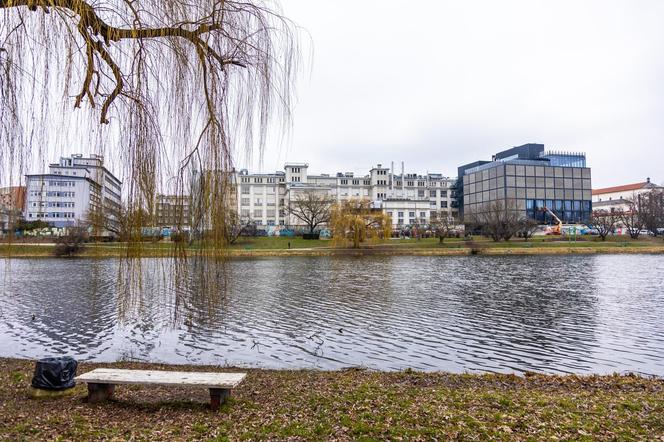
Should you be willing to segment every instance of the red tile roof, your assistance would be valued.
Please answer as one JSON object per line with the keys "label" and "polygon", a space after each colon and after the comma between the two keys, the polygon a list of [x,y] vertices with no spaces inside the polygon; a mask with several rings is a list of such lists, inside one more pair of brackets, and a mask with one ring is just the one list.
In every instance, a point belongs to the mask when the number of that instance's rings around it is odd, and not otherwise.
{"label": "red tile roof", "polygon": [[623,192],[640,190],[647,186],[650,183],[646,182],[642,182],[638,183],[619,186],[597,189],[592,189],[592,195]]}

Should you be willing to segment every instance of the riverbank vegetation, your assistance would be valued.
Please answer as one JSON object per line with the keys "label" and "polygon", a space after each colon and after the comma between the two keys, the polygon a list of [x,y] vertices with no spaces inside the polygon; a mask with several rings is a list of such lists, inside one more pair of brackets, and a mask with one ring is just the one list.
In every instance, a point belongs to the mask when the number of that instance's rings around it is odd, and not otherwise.
{"label": "riverbank vegetation", "polygon": [[[415,255],[436,256],[482,254],[506,254],[623,253],[664,253],[664,242],[660,238],[642,237],[637,240],[632,239],[627,236],[608,236],[604,242],[598,237],[579,237],[575,240],[562,237],[545,237],[541,236],[528,239],[513,239],[508,242],[495,242],[486,237],[460,238],[448,238],[443,244],[436,238],[379,240],[365,244],[359,249],[340,247],[330,240],[306,240],[296,237],[240,237],[226,252],[227,257],[258,256],[395,255]],[[0,244],[0,257],[47,257],[54,256],[56,245],[52,243],[27,243],[16,242]],[[128,249],[126,243],[87,243],[78,256],[91,258],[118,257],[128,256]],[[175,248],[172,242],[160,241],[158,242],[145,242],[138,248],[131,249],[131,256],[152,257],[168,257],[181,252],[181,248]],[[206,251],[206,247],[196,243],[184,249],[193,252]]]}
{"label": "riverbank vegetation", "polygon": [[[84,402],[85,385],[76,386],[73,394],[64,398],[35,400],[28,398],[27,389],[32,375],[33,361],[0,358],[0,439],[13,440],[362,440],[589,440],[660,440],[664,435],[664,381],[633,376],[564,376],[487,374],[483,375],[428,373],[409,371],[391,373],[351,370],[333,372],[248,370],[247,380],[235,390],[230,401],[217,412],[207,410],[208,393],[205,389],[118,386],[113,401],[92,405]],[[80,364],[78,372],[82,373],[101,366],[148,369],[175,369],[164,365],[121,362],[112,364]],[[219,367],[177,366],[178,371],[222,371]]]}

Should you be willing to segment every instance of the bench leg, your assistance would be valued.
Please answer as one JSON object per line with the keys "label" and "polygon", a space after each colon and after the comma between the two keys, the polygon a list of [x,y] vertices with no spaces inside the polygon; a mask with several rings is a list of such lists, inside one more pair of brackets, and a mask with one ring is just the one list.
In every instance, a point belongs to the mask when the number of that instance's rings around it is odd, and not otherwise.
{"label": "bench leg", "polygon": [[226,400],[230,395],[231,389],[216,389],[212,388],[209,389],[210,393],[210,407],[214,410],[219,409],[220,407]]}
{"label": "bench leg", "polygon": [[88,390],[88,403],[94,403],[106,400],[110,398],[114,394],[115,384],[89,383],[87,384]]}

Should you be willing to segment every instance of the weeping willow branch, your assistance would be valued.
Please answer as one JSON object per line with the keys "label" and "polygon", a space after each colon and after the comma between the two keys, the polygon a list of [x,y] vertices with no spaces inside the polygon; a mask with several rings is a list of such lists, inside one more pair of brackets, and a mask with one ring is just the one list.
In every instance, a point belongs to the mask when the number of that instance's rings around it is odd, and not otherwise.
{"label": "weeping willow branch", "polygon": [[[249,156],[255,148],[262,152],[271,126],[283,131],[289,125],[294,76],[297,70],[298,54],[294,27],[270,0],[231,1],[227,0],[0,0],[0,107],[0,157],[23,158],[0,176],[20,177],[37,155],[51,154],[50,147],[37,149],[33,146],[65,145],[74,136],[86,140],[108,159],[113,159],[122,170],[127,210],[147,211],[146,216],[135,217],[149,224],[153,218],[154,198],[159,192],[182,193],[206,192],[196,196],[210,212],[202,215],[215,245],[222,246],[225,227],[222,214],[234,203],[232,176],[233,156],[243,149]],[[192,170],[210,183],[192,185]],[[59,88],[64,92],[61,99],[56,96]]]}

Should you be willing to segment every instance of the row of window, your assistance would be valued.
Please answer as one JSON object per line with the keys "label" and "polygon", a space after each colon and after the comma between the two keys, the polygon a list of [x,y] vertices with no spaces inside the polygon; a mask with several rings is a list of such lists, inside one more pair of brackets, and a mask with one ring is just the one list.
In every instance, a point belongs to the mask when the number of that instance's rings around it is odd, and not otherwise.
{"label": "row of window", "polygon": [[547,208],[555,212],[570,211],[590,211],[591,204],[590,201],[576,200],[526,200],[526,210],[546,211],[543,209]]}
{"label": "row of window", "polygon": [[[251,202],[251,198],[241,198],[241,205],[244,206],[249,206]],[[255,198],[254,203],[254,205],[258,206],[263,205],[264,201],[262,198]],[[275,201],[274,198],[268,198],[267,203],[268,206],[272,205],[273,206],[275,205]],[[284,199],[280,199],[279,201],[279,205],[282,206],[284,205]]]}
{"label": "row of window", "polygon": [[[409,217],[411,218],[415,218],[416,216],[416,212],[414,211],[410,211],[409,213]],[[398,218],[403,218],[405,212],[401,211],[397,211]],[[420,218],[424,218],[423,219],[427,217],[427,213],[425,212],[420,212]],[[393,212],[388,210],[387,214],[389,217],[393,217]]]}
{"label": "row of window", "polygon": [[29,211],[28,218],[75,218],[75,212],[38,212],[34,213]]}
{"label": "row of window", "polygon": [[62,187],[74,187],[75,185],[75,181],[49,181],[49,186]]}
{"label": "row of window", "polygon": [[[261,209],[254,209],[253,214],[254,218],[262,218],[263,216],[263,210]],[[241,212],[241,216],[242,218],[246,218],[250,217],[251,213],[252,212],[248,209],[242,209]],[[275,217],[277,212],[274,210],[267,209],[269,210],[266,210],[266,216],[269,217]],[[279,211],[279,215],[280,217],[284,217],[285,216],[285,212],[283,211]]]}
{"label": "row of window", "polygon": [[498,177],[508,176],[531,177],[570,178],[578,178],[591,179],[591,174],[590,169],[586,168],[560,167],[509,164],[507,165],[501,165],[480,171],[467,174],[463,178],[464,187],[477,181],[486,180]]}
{"label": "row of window", "polygon": [[[559,219],[564,223],[588,223],[590,216],[590,211],[554,211]],[[542,224],[555,224],[555,221],[550,214],[536,210],[527,210],[527,215],[528,217],[537,221]]]}
{"label": "row of window", "polygon": [[[241,194],[245,195],[250,194],[251,187],[249,186],[240,186],[241,190]],[[272,186],[266,188],[268,194],[272,194],[276,193],[277,188]],[[263,193],[261,192],[256,192],[259,193]]]}
{"label": "row of window", "polygon": [[71,191],[31,191],[29,194],[30,197],[60,197],[75,198],[75,192]]}
{"label": "row of window", "polygon": [[[267,177],[266,179],[265,177],[265,182],[269,184],[273,184],[276,183],[276,178],[272,177]],[[254,177],[253,179],[253,183],[262,184],[264,181],[264,178],[260,177]],[[241,177],[241,183],[251,183],[251,178],[249,177]],[[278,178],[278,182],[282,183],[286,180],[282,177]]]}
{"label": "row of window", "polygon": [[507,176],[504,182],[502,178],[495,178],[470,184],[465,187],[465,193],[468,194],[490,190],[498,189],[504,187],[532,188],[549,189],[565,189],[592,190],[591,179],[561,178],[555,178],[515,177]]}
{"label": "row of window", "polygon": [[524,200],[526,199],[557,200],[585,200],[590,201],[592,198],[591,190],[554,189],[513,188],[499,188],[499,189],[464,195],[464,205],[479,203],[484,203],[505,198]]}
{"label": "row of window", "polygon": [[74,202],[45,202],[41,201],[43,202],[32,202],[30,203],[31,207],[61,207],[72,208],[76,207]]}
{"label": "row of window", "polygon": [[[418,222],[416,218],[410,218],[409,221],[409,225],[413,225],[418,224]],[[400,218],[398,218],[397,221],[397,225],[403,226],[404,224],[404,219]],[[426,218],[420,218],[419,224],[427,224],[427,222]]]}

